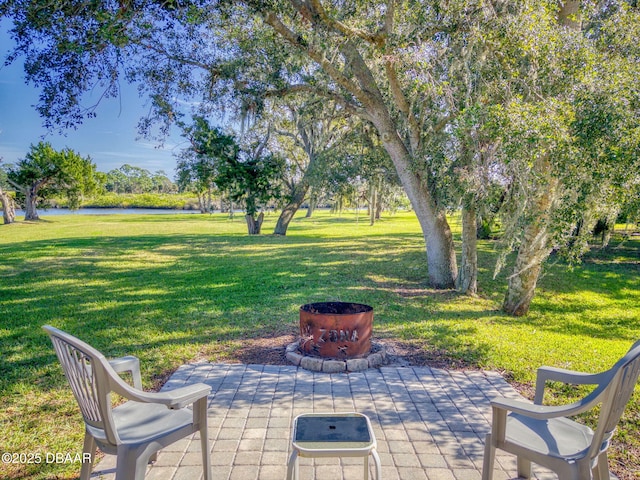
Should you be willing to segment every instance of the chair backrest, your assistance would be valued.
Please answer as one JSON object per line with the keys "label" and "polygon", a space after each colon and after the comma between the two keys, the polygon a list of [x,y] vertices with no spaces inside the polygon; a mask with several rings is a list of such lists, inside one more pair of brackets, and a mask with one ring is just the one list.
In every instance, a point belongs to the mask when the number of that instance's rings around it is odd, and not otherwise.
{"label": "chair backrest", "polygon": [[617,362],[609,371],[611,375],[611,380],[604,393],[597,426],[589,454],[589,458],[594,458],[601,452],[605,451],[608,447],[617,425],[633,392],[640,375],[640,341],[637,341],[629,350],[626,355]]}
{"label": "chair backrest", "polygon": [[42,327],[49,335],[72,391],[78,403],[85,422],[95,438],[114,446],[120,442],[112,417],[111,390],[108,375],[108,363],[105,357],[98,351],[75,337],[50,326]]}

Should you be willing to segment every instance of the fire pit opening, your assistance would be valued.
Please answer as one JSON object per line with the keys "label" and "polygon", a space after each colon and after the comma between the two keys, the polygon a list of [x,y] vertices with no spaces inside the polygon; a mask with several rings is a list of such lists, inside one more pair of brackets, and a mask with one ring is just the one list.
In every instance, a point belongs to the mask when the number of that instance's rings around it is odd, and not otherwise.
{"label": "fire pit opening", "polygon": [[299,348],[302,353],[306,355],[342,360],[366,357],[371,352],[371,339],[373,319],[373,307],[358,303],[336,302],[322,302],[303,305],[300,309],[300,338]]}

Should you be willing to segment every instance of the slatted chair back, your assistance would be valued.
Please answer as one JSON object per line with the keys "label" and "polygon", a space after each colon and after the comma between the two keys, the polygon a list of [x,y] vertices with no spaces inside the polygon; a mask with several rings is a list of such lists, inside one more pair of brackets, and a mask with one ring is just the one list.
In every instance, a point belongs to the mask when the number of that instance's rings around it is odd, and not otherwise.
{"label": "slatted chair back", "polygon": [[640,340],[629,349],[626,355],[617,362],[610,370],[612,378],[603,395],[603,400],[597,426],[589,454],[589,458],[594,458],[607,449],[625,408],[633,393],[640,374]]}
{"label": "slatted chair back", "polygon": [[50,330],[45,327],[50,336],[57,355],[86,424],[104,433],[97,436],[114,447],[120,442],[113,422],[109,380],[105,370],[108,364],[106,358],[98,351],[89,345],[71,336],[57,330]]}

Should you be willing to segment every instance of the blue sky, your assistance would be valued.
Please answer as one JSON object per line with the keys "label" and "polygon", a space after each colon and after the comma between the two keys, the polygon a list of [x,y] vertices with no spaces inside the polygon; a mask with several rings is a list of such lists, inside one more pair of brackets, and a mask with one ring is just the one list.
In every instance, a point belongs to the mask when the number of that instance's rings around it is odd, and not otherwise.
{"label": "blue sky", "polygon": [[[25,84],[22,61],[18,60],[9,66],[4,66],[4,59],[13,44],[7,33],[8,26],[6,22],[1,22],[0,30],[0,157],[4,163],[14,163],[28,152],[30,145],[42,140],[50,142],[55,149],[70,148],[84,156],[90,156],[99,171],[107,172],[127,163],[154,172],[162,169],[172,179],[175,174],[176,159],[173,154],[185,147],[184,140],[176,133],[164,142],[164,146],[160,149],[155,141],[139,138],[137,127],[138,120],[148,109],[148,101],[139,97],[135,86],[123,84],[121,98],[103,100],[98,107],[96,118],[86,120],[75,130],[70,130],[63,135],[56,132],[48,132],[42,125],[42,121],[34,107],[38,100],[38,91],[35,87]],[[86,104],[93,103],[89,97]]]}

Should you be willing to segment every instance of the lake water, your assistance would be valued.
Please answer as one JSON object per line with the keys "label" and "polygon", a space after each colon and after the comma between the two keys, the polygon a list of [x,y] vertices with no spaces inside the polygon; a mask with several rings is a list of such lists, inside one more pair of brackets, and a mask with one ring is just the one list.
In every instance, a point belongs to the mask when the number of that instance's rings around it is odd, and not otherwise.
{"label": "lake water", "polygon": [[[123,214],[200,214],[199,210],[164,209],[125,208],[81,208],[73,211],[62,208],[56,208],[52,209],[38,209],[38,216],[63,215],[100,215]],[[24,217],[24,210],[16,210],[16,218]]]}

